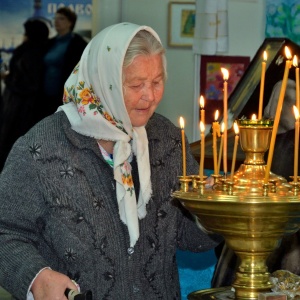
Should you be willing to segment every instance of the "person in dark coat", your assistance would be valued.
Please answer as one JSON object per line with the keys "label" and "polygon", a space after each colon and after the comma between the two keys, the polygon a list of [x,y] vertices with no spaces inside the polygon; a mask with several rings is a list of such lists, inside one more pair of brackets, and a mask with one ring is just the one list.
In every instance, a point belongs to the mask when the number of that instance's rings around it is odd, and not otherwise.
{"label": "person in dark coat", "polygon": [[72,71],[79,61],[83,51],[87,44],[87,42],[78,34],[73,31],[75,27],[77,19],[77,15],[69,7],[62,7],[57,10],[54,20],[54,25],[57,35],[49,40],[47,53],[44,58],[45,70],[44,79],[43,100],[43,112],[45,117],[55,112],[58,106],[62,105],[62,103],[64,84]]}
{"label": "person in dark coat", "polygon": [[38,103],[42,88],[43,60],[43,56],[45,52],[49,33],[49,28],[43,20],[31,18],[24,23],[25,34],[24,32],[24,40],[21,45],[16,48],[9,63],[9,71],[3,78],[5,83],[5,87],[3,93],[1,114],[0,117],[0,171],[1,171],[7,156],[12,146],[18,137],[26,133],[38,120],[37,112],[36,108],[39,104]]}

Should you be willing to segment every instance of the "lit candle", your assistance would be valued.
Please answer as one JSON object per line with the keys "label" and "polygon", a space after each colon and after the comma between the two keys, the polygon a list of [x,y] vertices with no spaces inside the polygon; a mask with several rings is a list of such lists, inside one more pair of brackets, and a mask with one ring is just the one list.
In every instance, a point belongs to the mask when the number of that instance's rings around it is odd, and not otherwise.
{"label": "lit candle", "polygon": [[224,138],[223,145],[223,165],[225,177],[227,173],[227,138],[228,122],[228,118],[227,114],[228,114],[227,110],[228,92],[228,83],[229,73],[227,69],[223,68],[221,68],[222,74],[223,72],[224,86],[224,97],[223,102],[224,110],[223,108],[224,122],[224,131],[223,136],[224,134],[223,140]]}
{"label": "lit candle", "polygon": [[251,120],[255,121],[257,119],[255,114],[253,114],[251,118]]}
{"label": "lit candle", "polygon": [[295,117],[295,136],[294,153],[294,183],[297,183],[298,173],[298,165],[299,147],[299,111],[296,106],[293,106]]}
{"label": "lit candle", "polygon": [[236,122],[234,122],[235,139],[234,143],[233,156],[232,160],[231,177],[231,181],[233,182],[234,171],[235,167],[237,151],[238,142],[239,138],[239,130],[238,126]]}
{"label": "lit candle", "polygon": [[271,165],[273,157],[276,138],[279,123],[283,102],[288,78],[289,70],[291,66],[292,63],[291,58],[292,57],[290,52],[287,46],[285,46],[285,52],[287,59],[286,61],[284,73],[279,96],[278,101],[273,127],[270,144],[268,158],[265,173],[264,183],[267,184],[269,180]]}
{"label": "lit candle", "polygon": [[300,104],[299,101],[300,94],[299,89],[299,72],[298,63],[298,59],[296,55],[294,55],[293,62],[293,64],[295,68],[295,72],[296,86],[296,106],[299,112],[300,109],[299,104]]}
{"label": "lit candle", "polygon": [[215,113],[215,121],[214,121],[212,126],[213,132],[213,153],[214,171],[214,175],[218,175],[218,169],[217,152],[217,136],[220,136],[220,126],[218,120],[219,112],[218,109]]}
{"label": "lit candle", "polygon": [[261,120],[262,118],[262,114],[263,100],[264,92],[265,78],[266,64],[267,58],[267,54],[264,50],[263,57],[262,65],[261,74],[260,91],[259,102],[258,119]]}
{"label": "lit candle", "polygon": [[220,168],[222,156],[223,149],[223,145],[224,135],[223,137],[224,129],[224,121],[221,126],[221,135],[220,146],[219,150],[218,165],[218,169],[217,174],[221,173],[220,172]]}
{"label": "lit candle", "polygon": [[200,166],[199,174],[200,178],[200,181],[203,181],[204,168],[204,164],[205,148],[205,127],[203,122],[201,121],[200,122],[201,141],[201,149]]}
{"label": "lit candle", "polygon": [[205,117],[204,102],[204,98],[201,94],[199,101],[200,106],[200,110],[201,116],[199,117],[201,117],[200,121],[204,124],[205,124]]}
{"label": "lit candle", "polygon": [[185,139],[184,124],[185,126],[183,117],[180,117],[180,123],[182,139],[182,153],[183,169],[183,176],[185,179],[186,175],[186,152]]}

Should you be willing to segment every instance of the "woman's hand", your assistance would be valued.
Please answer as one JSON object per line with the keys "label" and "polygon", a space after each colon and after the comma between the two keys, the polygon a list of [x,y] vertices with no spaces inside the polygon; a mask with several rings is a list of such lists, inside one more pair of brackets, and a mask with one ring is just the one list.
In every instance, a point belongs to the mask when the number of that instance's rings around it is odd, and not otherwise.
{"label": "woman's hand", "polygon": [[33,295],[35,300],[65,300],[68,298],[64,294],[66,288],[77,290],[76,286],[69,277],[61,273],[49,269],[45,269],[41,271],[32,284],[31,291]]}

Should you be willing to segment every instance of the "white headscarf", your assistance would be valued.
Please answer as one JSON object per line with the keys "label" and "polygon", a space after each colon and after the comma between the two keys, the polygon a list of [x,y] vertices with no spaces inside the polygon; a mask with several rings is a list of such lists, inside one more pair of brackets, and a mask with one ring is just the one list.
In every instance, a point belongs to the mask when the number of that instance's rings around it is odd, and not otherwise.
{"label": "white headscarf", "polygon": [[[160,42],[159,36],[152,28],[128,23],[120,23],[106,28],[99,33],[89,42],[82,55],[81,60],[65,83],[64,102],[65,104],[58,109],[64,110],[71,124],[73,130],[81,134],[100,140],[116,141],[113,152],[114,162],[114,178],[116,182],[116,189],[120,218],[127,225],[130,238],[130,247],[134,246],[139,237],[139,220],[146,216],[146,206],[151,196],[152,191],[151,187],[150,168],[147,133],[144,127],[133,127],[125,106],[122,87],[122,67],[126,51],[133,37],[141,30],[147,30]],[[137,202],[133,183],[129,159],[132,153],[136,154],[140,183],[140,192]]]}

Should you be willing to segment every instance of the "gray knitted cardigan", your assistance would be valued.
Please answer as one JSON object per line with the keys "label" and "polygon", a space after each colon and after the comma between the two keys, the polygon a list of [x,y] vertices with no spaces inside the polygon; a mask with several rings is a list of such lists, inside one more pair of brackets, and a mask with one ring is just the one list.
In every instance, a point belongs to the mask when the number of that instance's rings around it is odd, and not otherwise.
{"label": "gray knitted cardigan", "polygon": [[[95,140],[77,133],[72,130],[64,112],[59,112],[43,120],[16,142],[0,178],[0,284],[18,299],[26,299],[27,289],[39,270],[47,266],[65,274],[78,282],[82,290],[92,289],[94,300],[107,299],[148,299],[180,299],[180,289],[175,254],[177,248],[195,251],[205,251],[217,245],[218,237],[206,235],[197,227],[189,214],[171,196],[172,191],[179,188],[177,176],[182,174],[181,138],[180,130],[162,116],[154,114],[147,126],[149,145],[153,194],[147,206],[147,216],[140,221],[140,236],[134,249],[129,248],[129,237],[127,227],[120,221],[112,169],[103,158]],[[187,174],[194,174],[198,173],[198,165],[187,150]],[[135,173],[134,180],[138,178]]]}

